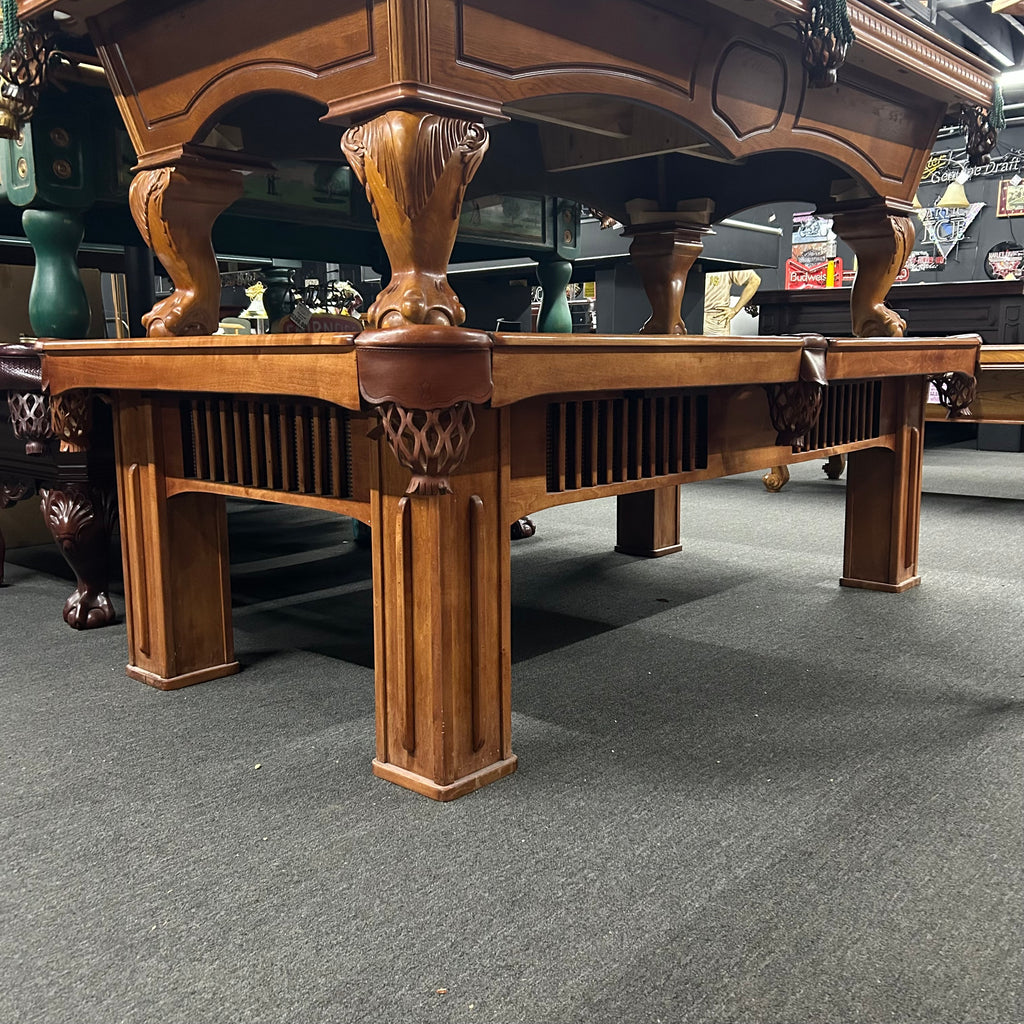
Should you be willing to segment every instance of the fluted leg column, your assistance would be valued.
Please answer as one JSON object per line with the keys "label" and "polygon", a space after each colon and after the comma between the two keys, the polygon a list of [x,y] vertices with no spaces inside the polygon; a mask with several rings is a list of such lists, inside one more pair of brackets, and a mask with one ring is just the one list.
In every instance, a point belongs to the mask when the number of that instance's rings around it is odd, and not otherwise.
{"label": "fluted leg column", "polygon": [[180,424],[175,410],[168,416],[157,399],[130,392],[119,392],[116,398],[115,437],[129,648],[128,675],[159,689],[174,689],[237,672],[238,666],[233,654],[225,497],[201,492],[168,496],[165,477],[168,468],[180,463]]}
{"label": "fluted leg column", "polygon": [[516,764],[510,740],[510,539],[505,483],[507,471],[507,412],[478,408],[466,462],[449,480],[446,495],[419,496],[406,493],[410,477],[384,441],[378,443],[373,465],[371,526],[374,590],[377,751],[373,764],[375,774],[438,800],[451,800],[512,772]]}
{"label": "fluted leg column", "polygon": [[377,751],[373,764],[375,774],[438,800],[451,800],[510,773],[516,766],[510,743],[510,623],[507,411],[487,408],[491,390],[491,336],[458,328],[466,313],[445,277],[466,187],[486,150],[488,136],[480,124],[435,114],[393,111],[346,132],[341,147],[368,195],[392,269],[392,279],[367,312],[374,327],[356,338],[360,392],[365,403],[377,409],[382,429],[371,454],[371,528],[374,588]]}

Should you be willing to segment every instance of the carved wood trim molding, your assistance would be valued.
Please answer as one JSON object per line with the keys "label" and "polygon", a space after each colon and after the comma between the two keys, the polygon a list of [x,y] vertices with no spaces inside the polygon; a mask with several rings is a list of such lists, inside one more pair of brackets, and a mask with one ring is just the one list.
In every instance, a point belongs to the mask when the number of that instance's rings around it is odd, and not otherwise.
{"label": "carved wood trim molding", "polygon": [[[981,61],[968,52],[959,50],[936,33],[886,4],[869,0],[848,0],[848,14],[856,36],[856,47],[872,50],[894,63],[947,88],[955,97],[986,105],[992,103],[993,83]],[[769,0],[774,6],[796,18],[806,17],[810,6],[809,0]]]}

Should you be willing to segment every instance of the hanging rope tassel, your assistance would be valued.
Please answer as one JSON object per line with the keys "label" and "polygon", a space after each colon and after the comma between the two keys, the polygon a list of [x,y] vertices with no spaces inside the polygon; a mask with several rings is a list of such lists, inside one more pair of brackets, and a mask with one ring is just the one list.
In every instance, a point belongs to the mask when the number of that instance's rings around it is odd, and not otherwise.
{"label": "hanging rope tassel", "polygon": [[966,146],[969,165],[974,168],[984,166],[991,162],[990,153],[996,144],[999,131],[1005,127],[1005,118],[1003,94],[999,84],[995,81],[992,102],[989,109],[976,105],[961,105],[961,126],[966,135]]}
{"label": "hanging rope tassel", "polygon": [[24,125],[34,114],[45,78],[50,57],[50,25],[52,18],[44,17],[45,27],[41,29],[31,23],[21,23],[17,15],[17,0],[0,0],[0,14],[3,20],[0,44],[0,138],[14,139],[18,137]]}
{"label": "hanging rope tassel", "polygon": [[20,33],[21,26],[17,14],[17,0],[0,0],[0,12],[3,24],[2,41],[0,41],[0,53],[5,54],[16,46]]}
{"label": "hanging rope tassel", "polygon": [[1001,86],[997,80],[994,84],[994,93],[993,102],[989,117],[990,123],[993,129],[997,132],[1003,130],[1006,126],[1003,91]]}
{"label": "hanging rope tassel", "polygon": [[836,85],[838,68],[845,62],[848,49],[856,38],[849,19],[846,0],[811,0],[808,20],[798,20],[797,25],[803,44],[802,62],[808,73],[809,87],[820,88]]}

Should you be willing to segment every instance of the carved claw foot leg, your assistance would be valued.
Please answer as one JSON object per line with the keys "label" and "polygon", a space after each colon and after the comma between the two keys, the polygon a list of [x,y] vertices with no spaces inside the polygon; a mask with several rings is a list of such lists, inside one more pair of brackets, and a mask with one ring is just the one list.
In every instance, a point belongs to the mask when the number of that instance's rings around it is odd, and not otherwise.
{"label": "carved claw foot leg", "polygon": [[762,481],[767,490],[774,493],[780,491],[790,479],[790,472],[787,465],[780,465],[771,468],[762,478]]}
{"label": "carved claw foot leg", "polygon": [[827,478],[831,480],[838,480],[841,476],[845,469],[846,463],[845,455],[836,455],[830,456],[822,468]]}
{"label": "carved claw foot leg", "polygon": [[457,231],[462,198],[488,147],[488,135],[482,124],[429,113],[394,110],[346,131],[341,149],[366,192],[391,266],[392,278],[367,312],[372,326],[386,328],[411,324],[460,325],[465,319],[465,311],[448,282],[445,274]]}
{"label": "carved claw foot leg", "polygon": [[144,169],[137,174],[130,188],[130,208],[142,236],[167,270],[176,290],[141,318],[149,336],[203,335],[215,333],[219,320],[220,276],[210,234],[216,217],[242,194],[243,182],[242,175],[233,169],[213,165],[202,159],[184,157],[174,165]]}
{"label": "carved claw foot leg", "polygon": [[48,527],[62,553],[76,575],[77,585],[75,592],[67,599],[63,611],[64,620],[74,629],[92,629],[112,623],[116,617],[109,595],[109,545],[116,513],[116,503],[112,491],[73,483],[62,490],[48,489],[41,491],[41,507]]}
{"label": "carved claw foot leg", "polygon": [[536,533],[536,528],[534,523],[527,517],[523,517],[512,524],[510,532],[510,536],[512,540],[519,540],[531,537]]}
{"label": "carved claw foot leg", "polygon": [[834,229],[840,238],[852,248],[858,258],[858,269],[851,295],[851,313],[853,334],[858,337],[886,336],[899,338],[905,334],[906,322],[894,311],[886,306],[884,300],[913,247],[915,235],[911,209],[904,204],[877,201],[860,208],[835,212],[833,219]]}

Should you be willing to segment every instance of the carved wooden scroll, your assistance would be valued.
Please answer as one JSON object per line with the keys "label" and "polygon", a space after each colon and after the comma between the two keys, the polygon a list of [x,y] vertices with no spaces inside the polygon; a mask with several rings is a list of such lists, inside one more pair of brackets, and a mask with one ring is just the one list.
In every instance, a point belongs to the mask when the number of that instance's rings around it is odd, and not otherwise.
{"label": "carved wooden scroll", "polygon": [[790,471],[787,465],[782,464],[773,467],[763,475],[762,480],[765,487],[769,492],[776,493],[782,490],[782,489],[790,479]]}
{"label": "carved wooden scroll", "polygon": [[220,279],[214,250],[211,241],[211,229],[218,215],[243,193],[242,175],[235,170],[197,159],[189,159],[175,165],[142,170],[135,177],[130,188],[130,208],[142,236],[166,269],[176,290],[141,318],[149,336],[210,335],[217,331],[220,308]]}
{"label": "carved wooden scroll", "polygon": [[911,207],[877,202],[867,207],[833,211],[833,224],[836,234],[854,250],[858,260],[858,269],[851,295],[852,334],[857,337],[902,337],[906,328],[905,321],[894,311],[885,305],[884,300],[913,247],[915,236]]}
{"label": "carved wooden scroll", "polygon": [[343,137],[342,150],[367,193],[392,269],[392,279],[367,312],[371,325],[380,328],[398,327],[410,324],[459,325],[465,320],[465,311],[446,279],[446,269],[453,248],[464,192],[480,164],[490,140],[482,124],[433,114],[391,111],[366,124],[349,129]]}
{"label": "carved wooden scroll", "polygon": [[652,308],[652,315],[641,328],[641,333],[682,335],[688,332],[681,315],[681,308],[687,275],[703,249],[702,237],[708,229],[679,227],[671,230],[636,231],[629,250],[631,258],[641,277]]}

